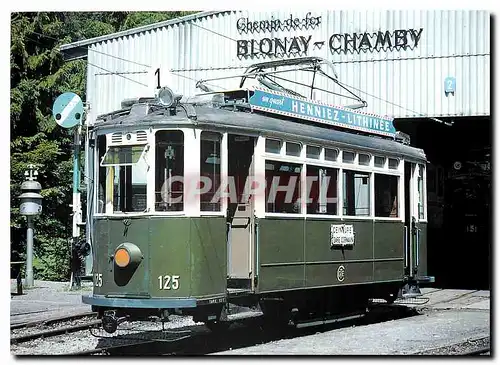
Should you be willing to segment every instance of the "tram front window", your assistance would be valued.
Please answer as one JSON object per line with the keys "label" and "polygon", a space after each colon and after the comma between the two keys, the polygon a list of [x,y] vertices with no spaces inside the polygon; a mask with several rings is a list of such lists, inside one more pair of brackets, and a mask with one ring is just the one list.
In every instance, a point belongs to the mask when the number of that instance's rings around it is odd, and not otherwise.
{"label": "tram front window", "polygon": [[102,160],[101,166],[105,167],[107,202],[112,199],[113,212],[141,212],[146,210],[147,204],[146,193],[147,195],[147,175],[148,165],[143,156],[146,149],[146,145],[135,145],[133,146],[113,146],[109,147]]}
{"label": "tram front window", "polygon": [[200,211],[215,211],[217,212],[221,210],[221,202],[217,193],[220,187],[221,181],[221,145],[222,135],[219,133],[204,131],[201,134],[200,172],[201,177],[200,198]]}
{"label": "tram front window", "polygon": [[169,130],[171,131],[160,131],[156,132],[155,170],[155,211],[183,211],[184,165],[184,136],[182,131]]}

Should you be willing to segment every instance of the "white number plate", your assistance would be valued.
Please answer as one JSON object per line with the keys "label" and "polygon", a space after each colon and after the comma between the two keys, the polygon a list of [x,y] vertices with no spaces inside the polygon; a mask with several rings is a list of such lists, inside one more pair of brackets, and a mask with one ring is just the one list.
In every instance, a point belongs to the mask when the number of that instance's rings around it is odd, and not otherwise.
{"label": "white number plate", "polygon": [[160,275],[159,277],[158,275],[159,289],[162,290],[178,290],[180,285],[180,276],[178,275],[171,275],[173,276],[168,275],[164,275],[164,276]]}
{"label": "white number plate", "polygon": [[103,283],[102,277],[102,273],[95,273],[93,274],[93,278],[94,286],[97,287],[102,287]]}

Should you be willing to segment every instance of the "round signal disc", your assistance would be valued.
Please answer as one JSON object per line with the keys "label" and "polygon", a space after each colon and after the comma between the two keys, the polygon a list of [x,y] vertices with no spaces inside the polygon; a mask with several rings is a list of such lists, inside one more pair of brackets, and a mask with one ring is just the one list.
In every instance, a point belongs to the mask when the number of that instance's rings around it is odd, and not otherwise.
{"label": "round signal disc", "polygon": [[128,252],[125,248],[119,248],[115,253],[115,263],[120,267],[126,267],[130,262],[130,256]]}

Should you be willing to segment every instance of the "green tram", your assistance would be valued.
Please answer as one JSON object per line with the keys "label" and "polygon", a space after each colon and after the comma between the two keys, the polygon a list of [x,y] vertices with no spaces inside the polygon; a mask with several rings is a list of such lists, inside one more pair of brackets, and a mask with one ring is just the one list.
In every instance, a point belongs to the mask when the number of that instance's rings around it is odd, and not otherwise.
{"label": "green tram", "polygon": [[[215,329],[224,325],[229,304],[260,307],[265,316],[273,320],[296,321],[365,309],[370,298],[380,298],[392,303],[398,295],[418,296],[418,284],[432,280],[426,273],[426,158],[424,152],[399,139],[397,133],[391,137],[367,133],[359,129],[318,122],[325,112],[316,104],[316,118],[298,117],[292,113],[309,110],[304,100],[268,90],[243,90],[207,95],[208,100],[182,102],[167,88],[162,88],[158,98],[127,100],[122,105],[123,109],[99,117],[89,130],[89,171],[95,182],[89,201],[89,226],[93,257],[93,294],[82,297],[103,319],[104,329],[113,333],[121,321],[145,319],[154,316],[164,319],[174,312],[189,315]],[[292,103],[292,112],[259,108],[250,101],[257,92],[276,97],[276,103]]]}

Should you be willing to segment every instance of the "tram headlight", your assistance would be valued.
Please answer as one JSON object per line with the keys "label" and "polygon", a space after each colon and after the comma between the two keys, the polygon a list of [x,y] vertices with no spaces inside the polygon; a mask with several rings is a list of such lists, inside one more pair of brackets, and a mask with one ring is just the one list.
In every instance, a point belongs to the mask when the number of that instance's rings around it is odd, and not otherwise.
{"label": "tram headlight", "polygon": [[127,266],[130,262],[130,255],[126,249],[124,248],[119,248],[115,253],[115,262],[117,265],[118,266],[122,268]]}
{"label": "tram headlight", "polygon": [[177,103],[182,97],[182,95],[178,95],[174,93],[171,89],[167,87],[164,87],[159,90],[157,98],[159,103],[166,107],[169,107]]}
{"label": "tram headlight", "polygon": [[122,268],[132,269],[138,266],[143,259],[144,258],[140,250],[135,244],[128,242],[125,243],[123,243],[116,248],[114,255],[114,261],[117,267]]}

